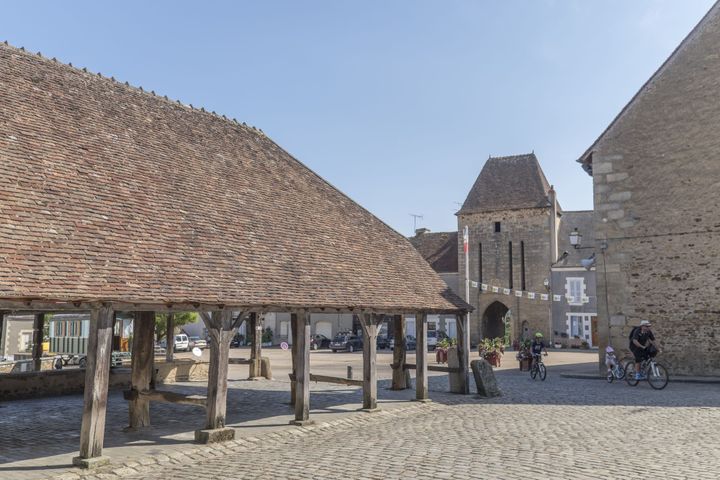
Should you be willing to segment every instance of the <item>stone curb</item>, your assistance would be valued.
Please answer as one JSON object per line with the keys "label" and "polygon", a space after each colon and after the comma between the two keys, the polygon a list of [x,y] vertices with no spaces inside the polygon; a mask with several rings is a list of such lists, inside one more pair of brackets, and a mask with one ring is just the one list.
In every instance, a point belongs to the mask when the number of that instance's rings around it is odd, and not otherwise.
{"label": "stone curb", "polygon": [[[694,377],[670,376],[669,382],[674,383],[708,384],[720,384],[720,377]],[[591,380],[605,380],[605,377],[598,374],[568,373],[562,373],[559,375],[563,378]]]}

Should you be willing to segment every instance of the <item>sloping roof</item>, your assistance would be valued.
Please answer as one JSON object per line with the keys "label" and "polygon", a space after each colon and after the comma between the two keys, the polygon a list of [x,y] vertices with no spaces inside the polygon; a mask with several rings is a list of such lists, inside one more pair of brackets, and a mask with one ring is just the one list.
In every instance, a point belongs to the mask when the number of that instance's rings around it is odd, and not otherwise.
{"label": "sloping roof", "polygon": [[549,185],[534,153],[502,157],[491,157],[487,160],[475,182],[458,214],[514,209],[546,207],[551,206],[548,197]]}
{"label": "sloping roof", "polygon": [[455,311],[470,307],[453,294],[407,240],[300,163],[262,133],[216,115],[192,109],[137,89],[5,45],[0,50],[0,300],[32,298],[53,301],[116,301],[145,303],[215,303],[230,306],[281,306],[291,308],[372,308],[390,311],[407,309]]}
{"label": "sloping roof", "polygon": [[595,246],[594,223],[593,219],[594,211],[564,211],[560,220],[558,231],[558,252],[561,256],[564,250],[568,252],[568,257],[563,261],[556,264],[559,266],[581,266],[580,260],[588,257],[592,254],[592,250],[586,249],[576,249],[570,244],[569,235],[576,227],[582,236],[582,246]]}
{"label": "sloping roof", "polygon": [[426,232],[424,233],[419,233],[409,239],[412,244],[420,253],[436,272],[449,273],[453,273],[458,272],[458,232]]}
{"label": "sloping roof", "polygon": [[720,14],[720,0],[717,0],[705,15],[662,64],[653,74],[641,87],[593,143],[576,161],[581,164],[583,169],[592,177],[592,153],[605,136],[610,132],[632,107],[635,103],[641,99],[644,93],[652,90],[653,85],[678,55],[682,53],[693,40],[697,38],[705,27],[711,20]]}

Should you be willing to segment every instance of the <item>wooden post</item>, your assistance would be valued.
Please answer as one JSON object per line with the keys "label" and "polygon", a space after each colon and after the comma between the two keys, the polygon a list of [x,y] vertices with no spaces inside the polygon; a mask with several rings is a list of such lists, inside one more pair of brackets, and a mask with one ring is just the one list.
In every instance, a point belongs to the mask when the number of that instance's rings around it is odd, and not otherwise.
{"label": "wooden post", "polygon": [[[155,312],[136,312],[134,316],[133,327],[131,374],[131,389],[138,392],[150,389],[154,366],[154,348]],[[150,401],[146,398],[139,396],[129,402],[129,429],[150,426]]]}
{"label": "wooden post", "polygon": [[457,393],[470,394],[470,340],[469,317],[469,313],[456,315],[456,325],[458,325],[458,337],[457,350],[460,364],[461,374],[461,380],[460,391],[456,392]]}
{"label": "wooden post", "polygon": [[292,312],[290,321],[291,333],[291,356],[293,380],[291,380],[291,392],[290,405],[295,406],[296,390],[297,383],[295,379],[297,378],[297,365],[296,358],[297,354],[298,336],[297,319],[298,315]]}
{"label": "wooden post", "polygon": [[112,344],[113,310],[109,307],[103,306],[92,309],[87,348],[87,363],[85,375],[84,400],[82,423],[80,435],[80,449],[79,456],[73,459],[73,464],[85,468],[95,467],[110,462],[107,458],[102,457],[109,377]]}
{"label": "wooden post", "polygon": [[295,352],[296,356],[295,361],[295,371],[296,386],[295,395],[295,419],[289,423],[300,426],[311,424],[312,422],[309,418],[309,410],[310,396],[309,392],[310,356],[310,313],[305,312],[296,315],[297,333],[297,344]]}
{"label": "wooden post", "polygon": [[166,362],[170,363],[174,361],[174,329],[175,331],[174,313],[167,313],[166,324]]}
{"label": "wooden post", "polygon": [[376,359],[377,337],[377,324],[375,315],[365,314],[361,314],[360,316],[363,333],[363,410],[369,412],[377,411],[377,380]]}
{"label": "wooden post", "polygon": [[416,401],[426,402],[429,401],[428,392],[427,348],[427,315],[424,313],[418,313],[416,316],[416,328],[417,332],[416,345]]}
{"label": "wooden post", "polygon": [[261,369],[262,345],[262,321],[263,317],[255,313],[251,313],[248,323],[246,331],[251,340],[251,347],[249,375],[249,379],[259,379],[262,375]]}
{"label": "wooden post", "polygon": [[42,348],[45,315],[41,313],[34,315],[33,328],[33,344],[32,348],[33,370],[37,372],[41,370],[41,359],[43,351]]}
{"label": "wooden post", "polygon": [[208,376],[207,413],[205,429],[195,431],[195,440],[200,443],[210,443],[234,439],[235,431],[231,428],[226,428],[225,423],[227,400],[227,376],[229,360],[229,347],[236,328],[242,320],[242,312],[234,321],[230,309],[210,313],[202,312],[201,315],[211,337],[210,356],[210,362]]}
{"label": "wooden post", "polygon": [[395,315],[393,318],[393,335],[394,339],[393,360],[392,385],[391,390],[403,390],[411,387],[407,380],[409,374],[404,367],[406,363],[405,323],[402,315]]}

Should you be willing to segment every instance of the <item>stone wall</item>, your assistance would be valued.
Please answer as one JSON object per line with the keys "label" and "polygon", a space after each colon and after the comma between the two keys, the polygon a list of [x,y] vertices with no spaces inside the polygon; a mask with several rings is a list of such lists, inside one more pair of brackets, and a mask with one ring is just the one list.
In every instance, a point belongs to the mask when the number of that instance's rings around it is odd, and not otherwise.
{"label": "stone wall", "polygon": [[720,36],[719,7],[713,7],[714,13],[698,28],[640,93],[594,147],[591,160],[594,181],[596,237],[609,245],[604,256],[600,255],[597,268],[598,297],[608,296],[608,309],[599,301],[601,348],[608,343],[627,352],[629,330],[643,319],[653,321],[655,334],[663,348],[662,361],[670,365],[670,374],[720,375],[720,264],[720,101],[720,57],[717,53]]}
{"label": "stone wall", "polygon": [[[469,255],[470,279],[474,281],[510,288],[509,253],[509,242],[513,243],[512,252],[513,263],[512,288],[521,290],[521,241],[524,246],[525,266],[525,290],[540,293],[546,292],[543,282],[550,277],[551,252],[550,237],[550,208],[534,208],[458,215],[458,231],[462,232],[465,225],[470,227]],[[512,310],[512,339],[518,338],[522,333],[522,326],[525,321],[530,332],[541,331],[548,337],[552,334],[550,303],[489,292],[481,292],[479,288],[471,288],[470,303],[477,309],[470,315],[471,341],[474,345],[485,336],[482,325],[482,318],[488,306],[497,301]],[[465,260],[462,243],[462,233],[459,237],[459,273],[462,280],[465,274]],[[482,243],[482,280],[480,276],[479,259],[480,245]],[[458,292],[464,299],[466,290],[462,284]],[[495,233],[495,222],[501,222],[500,233]]]}

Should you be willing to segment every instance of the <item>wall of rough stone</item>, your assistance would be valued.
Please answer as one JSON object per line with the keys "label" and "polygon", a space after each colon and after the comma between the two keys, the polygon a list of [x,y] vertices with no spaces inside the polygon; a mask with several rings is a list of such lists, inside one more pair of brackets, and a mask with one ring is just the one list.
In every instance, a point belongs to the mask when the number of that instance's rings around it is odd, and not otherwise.
{"label": "wall of rough stone", "polygon": [[607,291],[609,308],[598,302],[602,348],[609,342],[616,348],[627,348],[629,330],[643,319],[651,320],[663,350],[662,361],[670,365],[671,374],[720,375],[720,327],[720,136],[718,132],[720,119],[720,57],[716,51],[720,41],[720,15],[716,5],[708,19],[675,54],[599,141],[592,154],[596,235],[599,240],[605,239],[609,247],[597,265],[598,297],[602,298]]}
{"label": "wall of rough stone", "polygon": [[[544,280],[550,276],[551,251],[550,242],[550,218],[551,212],[549,208],[536,208],[465,214],[458,215],[459,247],[459,265],[460,287],[458,292],[464,299],[465,293],[463,281],[465,273],[462,232],[465,225],[469,226],[469,255],[470,277],[473,281],[510,288],[509,255],[509,242],[513,242],[513,288],[521,289],[521,242],[524,242],[525,260],[525,290],[545,294]],[[487,307],[497,300],[513,312],[512,339],[521,336],[523,322],[527,320],[530,332],[539,331],[550,337],[551,332],[550,303],[489,292],[481,292],[480,288],[471,288],[470,302],[476,309],[470,316],[471,334],[471,343],[475,344],[483,338],[482,318]],[[483,279],[479,278],[479,255],[481,242],[482,249]],[[501,233],[495,233],[494,226],[497,221],[501,222]]]}

